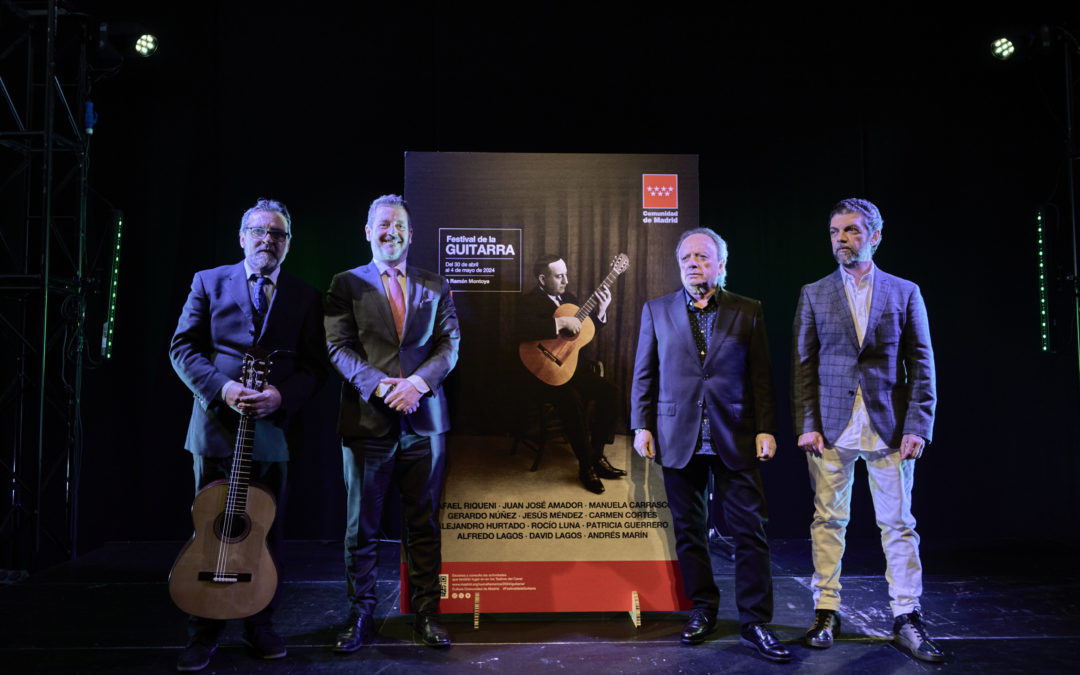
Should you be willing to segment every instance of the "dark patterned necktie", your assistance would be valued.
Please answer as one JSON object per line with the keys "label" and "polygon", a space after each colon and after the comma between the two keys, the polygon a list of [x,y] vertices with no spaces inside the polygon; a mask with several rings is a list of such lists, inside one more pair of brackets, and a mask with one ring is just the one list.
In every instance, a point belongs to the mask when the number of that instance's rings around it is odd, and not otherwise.
{"label": "dark patterned necktie", "polygon": [[255,276],[255,287],[253,295],[253,302],[255,310],[260,316],[266,313],[268,306],[265,289],[270,280],[267,277]]}

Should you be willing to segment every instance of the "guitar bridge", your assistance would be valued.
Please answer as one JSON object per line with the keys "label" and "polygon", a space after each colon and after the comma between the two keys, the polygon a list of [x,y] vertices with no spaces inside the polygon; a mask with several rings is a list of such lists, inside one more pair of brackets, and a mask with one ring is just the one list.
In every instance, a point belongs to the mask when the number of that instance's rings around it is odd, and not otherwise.
{"label": "guitar bridge", "polygon": [[538,344],[537,347],[545,357],[549,359],[553,362],[559,366],[563,365],[562,361],[553,353],[549,350],[542,344]]}
{"label": "guitar bridge", "polygon": [[252,573],[230,573],[220,574],[213,572],[205,571],[198,573],[198,580],[211,582],[228,584],[241,582],[242,583],[250,583],[252,580]]}

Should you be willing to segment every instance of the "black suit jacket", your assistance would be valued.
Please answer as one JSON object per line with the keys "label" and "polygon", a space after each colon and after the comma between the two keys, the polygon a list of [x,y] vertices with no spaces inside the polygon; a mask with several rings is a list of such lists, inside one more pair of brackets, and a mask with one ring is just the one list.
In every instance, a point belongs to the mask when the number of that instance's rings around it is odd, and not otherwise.
{"label": "black suit jacket", "polygon": [[320,297],[316,289],[282,269],[279,275],[273,299],[260,333],[255,335],[254,315],[243,261],[236,264],[196,272],[171,342],[170,359],[176,372],[193,393],[194,401],[185,447],[194,454],[213,457],[225,457],[233,454],[239,417],[218,395],[229,380],[240,381],[243,356],[253,345],[266,353],[280,351],[273,358],[267,380],[281,393],[282,405],[274,414],[257,422],[253,457],[288,458],[285,433],[288,423],[322,382],[328,372]]}
{"label": "black suit jacket", "polygon": [[382,437],[398,423],[399,416],[373,397],[380,380],[386,377],[420,376],[431,390],[420,399],[419,408],[408,417],[409,424],[418,435],[429,436],[449,431],[449,408],[441,385],[457,362],[460,337],[455,307],[446,280],[435,274],[407,264],[406,269],[408,307],[402,338],[398,339],[389,302],[377,266],[370,263],[334,276],[326,298],[325,327],[331,362],[346,381],[342,386],[338,430],[344,438]]}

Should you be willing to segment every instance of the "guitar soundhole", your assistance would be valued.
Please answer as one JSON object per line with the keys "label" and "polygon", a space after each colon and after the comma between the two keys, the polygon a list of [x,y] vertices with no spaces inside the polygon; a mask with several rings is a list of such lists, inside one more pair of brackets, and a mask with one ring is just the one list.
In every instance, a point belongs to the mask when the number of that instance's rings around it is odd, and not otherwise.
{"label": "guitar soundhole", "polygon": [[227,543],[235,543],[241,541],[246,538],[250,530],[251,525],[246,513],[238,515],[229,515],[222,511],[218,516],[214,524],[214,530],[217,537],[221,540]]}

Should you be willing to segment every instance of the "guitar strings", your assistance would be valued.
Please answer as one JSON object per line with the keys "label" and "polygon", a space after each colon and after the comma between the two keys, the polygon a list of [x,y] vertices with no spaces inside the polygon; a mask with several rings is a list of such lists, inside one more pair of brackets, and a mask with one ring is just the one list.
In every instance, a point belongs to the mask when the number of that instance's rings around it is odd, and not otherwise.
{"label": "guitar strings", "polygon": [[[215,581],[226,581],[229,557],[231,551],[230,542],[233,535],[233,522],[237,513],[243,514],[246,509],[246,501],[236,476],[245,475],[248,469],[246,457],[253,445],[252,417],[247,414],[241,414],[234,452],[234,459],[231,471],[225,507],[215,575]],[[263,382],[260,375],[264,375],[246,356],[243,370],[245,384],[256,390],[261,392]]]}

